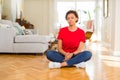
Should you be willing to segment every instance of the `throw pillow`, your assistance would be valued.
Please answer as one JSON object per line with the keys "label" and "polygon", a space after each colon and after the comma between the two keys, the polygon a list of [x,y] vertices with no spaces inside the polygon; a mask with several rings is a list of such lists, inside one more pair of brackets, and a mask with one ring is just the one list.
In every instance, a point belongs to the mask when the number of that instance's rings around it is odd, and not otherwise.
{"label": "throw pillow", "polygon": [[25,35],[32,35],[33,34],[31,30],[25,29],[24,31]]}
{"label": "throw pillow", "polygon": [[17,23],[13,23],[14,28],[15,28],[17,36],[18,35],[25,35],[25,34],[21,26]]}

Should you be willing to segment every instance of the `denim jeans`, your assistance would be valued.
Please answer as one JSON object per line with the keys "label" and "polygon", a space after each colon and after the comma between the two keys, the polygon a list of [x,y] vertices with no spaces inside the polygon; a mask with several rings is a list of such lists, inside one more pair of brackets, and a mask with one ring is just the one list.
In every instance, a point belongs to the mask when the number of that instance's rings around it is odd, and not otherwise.
{"label": "denim jeans", "polygon": [[[89,51],[84,51],[82,52],[81,52],[78,54],[72,57],[70,60],[66,61],[68,65],[69,66],[73,66],[71,65],[77,64],[81,62],[85,62],[89,60],[92,56],[92,53]],[[50,51],[47,51],[46,55],[48,59],[49,60],[55,62],[60,62],[60,63],[64,62],[65,56],[59,52],[52,50],[48,50]]]}

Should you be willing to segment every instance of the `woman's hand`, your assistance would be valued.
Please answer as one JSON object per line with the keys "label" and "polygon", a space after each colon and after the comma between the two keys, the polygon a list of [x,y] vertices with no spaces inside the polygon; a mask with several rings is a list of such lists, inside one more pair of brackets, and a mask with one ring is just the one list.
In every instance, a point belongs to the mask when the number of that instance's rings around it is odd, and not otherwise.
{"label": "woman's hand", "polygon": [[66,53],[65,56],[65,61],[71,59],[73,55],[73,53]]}

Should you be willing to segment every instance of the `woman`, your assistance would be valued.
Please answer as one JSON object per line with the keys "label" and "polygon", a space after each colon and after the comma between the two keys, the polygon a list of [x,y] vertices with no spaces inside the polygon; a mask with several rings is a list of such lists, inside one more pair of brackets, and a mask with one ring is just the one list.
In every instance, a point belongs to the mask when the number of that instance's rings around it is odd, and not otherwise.
{"label": "woman", "polygon": [[73,66],[80,67],[84,68],[85,66],[85,62],[89,60],[90,59],[92,55],[91,52],[87,51],[84,51],[85,39],[85,32],[76,26],[77,21],[78,23],[78,17],[79,19],[77,12],[73,10],[71,10],[67,12],[65,17],[69,25],[70,26],[65,27],[60,29],[57,39],[58,39],[58,52],[56,51],[51,50],[46,53],[46,55],[48,59],[49,60],[50,60],[49,64],[49,68],[58,68],[68,66]]}

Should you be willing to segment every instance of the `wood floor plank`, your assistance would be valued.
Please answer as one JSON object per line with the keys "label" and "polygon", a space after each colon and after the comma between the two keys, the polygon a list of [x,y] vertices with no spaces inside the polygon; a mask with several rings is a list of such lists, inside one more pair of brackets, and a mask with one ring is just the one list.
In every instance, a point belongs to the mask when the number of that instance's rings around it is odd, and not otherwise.
{"label": "wood floor plank", "polygon": [[[117,57],[110,55],[109,49],[105,47],[98,44],[91,44],[86,48],[93,52],[93,56],[91,60],[87,62],[86,69],[79,68],[73,67],[68,67],[57,69],[49,69],[48,67],[48,63],[49,61],[47,60],[45,55],[28,55],[22,54],[24,55],[14,54],[0,54],[0,80],[120,80],[120,73],[119,75],[120,69],[120,57]],[[93,47],[96,46],[98,47]]]}

